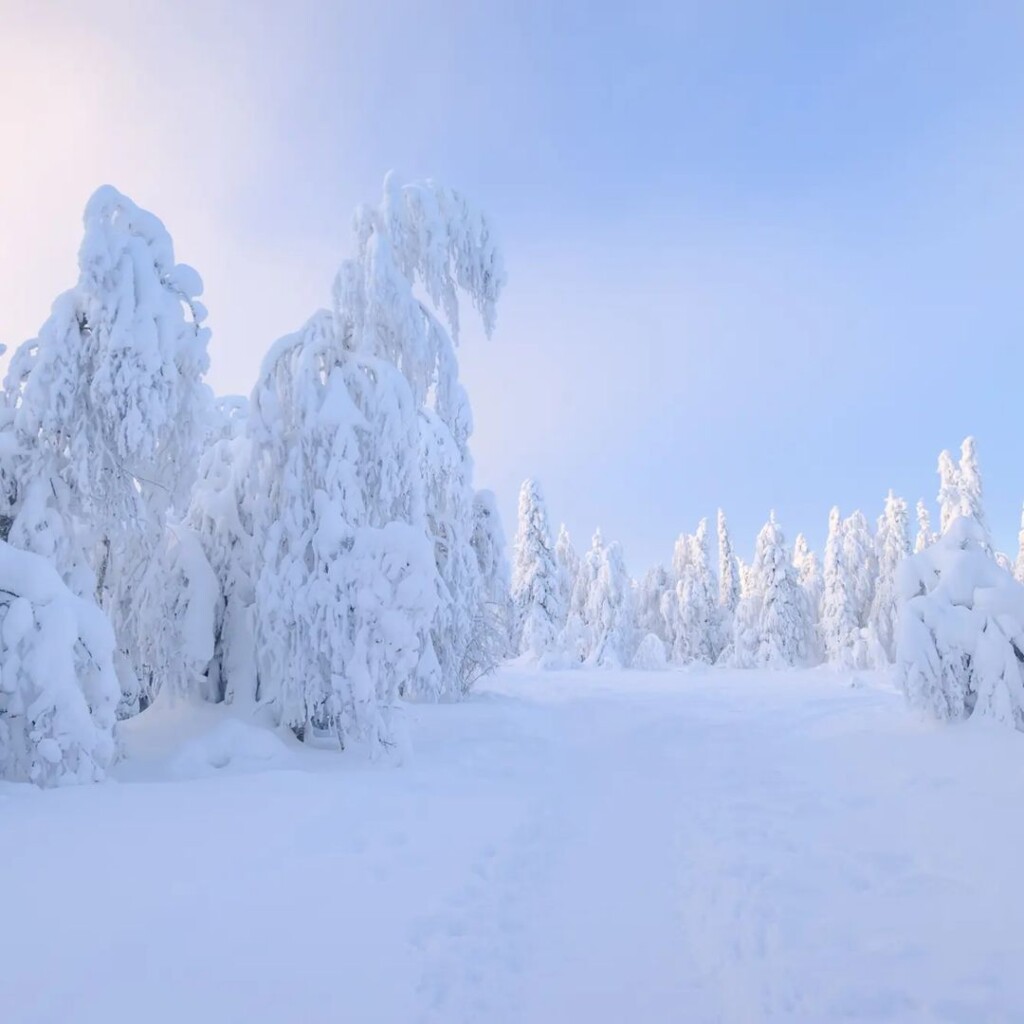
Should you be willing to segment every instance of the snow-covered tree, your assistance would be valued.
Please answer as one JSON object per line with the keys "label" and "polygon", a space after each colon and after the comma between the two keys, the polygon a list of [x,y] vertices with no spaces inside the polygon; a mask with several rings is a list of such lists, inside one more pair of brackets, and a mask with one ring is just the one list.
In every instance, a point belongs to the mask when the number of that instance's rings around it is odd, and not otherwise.
{"label": "snow-covered tree", "polygon": [[828,533],[824,552],[823,571],[823,590],[820,620],[821,638],[827,660],[834,666],[852,668],[863,667],[865,659],[857,615],[853,581],[850,576],[845,556],[845,523],[841,520],[839,509],[834,507],[830,512]]}
{"label": "snow-covered tree", "polygon": [[15,428],[29,457],[25,478],[43,483],[32,500],[23,502],[11,530],[11,542],[54,559],[62,575],[80,595],[94,589],[112,621],[119,646],[125,710],[150,700],[169,666],[148,661],[144,640],[169,610],[136,599],[142,574],[154,572],[168,516],[184,512],[211,409],[211,395],[203,380],[208,364],[201,279],[192,268],[175,263],[172,242],[161,222],[108,185],[94,193],[86,207],[77,286],[58,298],[37,339],[27,342],[16,359],[17,377],[12,380]]}
{"label": "snow-covered tree", "polygon": [[929,511],[923,500],[918,500],[916,507],[916,515],[918,527],[914,547],[914,553],[919,553],[932,544],[936,538],[931,529]]}
{"label": "snow-covered tree", "polygon": [[672,569],[675,581],[680,582],[684,577],[691,557],[692,549],[691,537],[686,534],[680,534],[674,545],[672,563]]}
{"label": "snow-covered tree", "polygon": [[855,511],[843,523],[843,558],[845,562],[847,575],[851,585],[850,595],[859,629],[867,626],[877,575],[877,556],[875,542],[863,512]]}
{"label": "snow-covered tree", "polygon": [[460,292],[472,301],[489,333],[504,275],[489,227],[457,194],[428,182],[400,187],[389,174],[381,203],[356,211],[353,256],[342,264],[335,282],[333,311],[319,311],[297,334],[281,339],[269,352],[253,397],[247,432],[252,445],[248,486],[253,497],[254,573],[254,631],[258,656],[258,698],[304,738],[367,742],[372,747],[393,741],[392,711],[399,696],[432,699],[460,695],[480,668],[479,626],[486,595],[473,539],[475,521],[467,440],[472,425],[467,400],[458,380],[453,344],[458,337]]}
{"label": "snow-covered tree", "polygon": [[576,576],[561,642],[562,647],[570,658],[577,662],[584,662],[589,658],[594,647],[595,625],[591,617],[591,593],[595,586],[598,574],[604,558],[604,544],[601,532],[598,528],[592,538],[591,546],[580,561],[579,571]]}
{"label": "snow-covered tree", "polygon": [[[561,608],[566,619],[571,603],[573,590],[580,570],[580,558],[573,544],[567,528],[563,522],[560,526],[555,545],[555,555],[558,568],[558,582]],[[559,623],[560,630],[565,628],[565,619]]]}
{"label": "snow-covered tree", "polygon": [[433,695],[441,691],[440,671],[429,636],[440,586],[427,525],[418,462],[418,422],[409,386],[395,366],[372,354],[347,347],[345,321],[321,310],[296,334],[284,337],[267,353],[252,400],[247,432],[253,446],[248,486],[253,496],[253,531],[258,548],[254,586],[254,630],[258,675],[258,699],[273,710],[276,720],[307,741],[366,745],[371,751],[394,742],[393,712],[400,694]]}
{"label": "snow-covered tree", "polygon": [[256,551],[253,516],[256,493],[249,488],[252,444],[246,432],[248,402],[232,402],[225,405],[209,444],[202,456],[185,523],[197,537],[218,584],[212,624],[213,649],[204,690],[207,700],[253,703],[257,695],[257,664],[254,635],[255,567]]}
{"label": "snow-covered tree", "polygon": [[[732,639],[728,661],[734,668],[752,668],[757,666],[760,646],[760,624],[763,595],[760,576],[753,565],[737,559],[737,567],[740,584],[740,596],[732,618]],[[763,551],[756,551],[755,560],[763,560]]]}
{"label": "snow-covered tree", "polygon": [[588,661],[597,666],[618,668],[630,665],[635,645],[633,622],[632,592],[629,576],[624,563],[621,547],[616,541],[602,547],[596,577],[588,595],[588,616],[593,638]]}
{"label": "snow-covered tree", "polygon": [[904,499],[895,497],[891,489],[886,500],[884,513],[881,520],[877,544],[878,566],[875,591],[869,615],[869,634],[871,650],[875,651],[874,659],[882,664],[890,664],[895,656],[897,605],[897,574],[900,564],[910,553],[908,508]]}
{"label": "snow-covered tree", "polygon": [[808,659],[813,663],[821,661],[824,656],[820,633],[820,611],[824,586],[821,567],[815,552],[811,550],[805,536],[801,533],[797,536],[794,546],[793,563],[794,571],[807,599],[807,605],[811,626],[811,649]]}
{"label": "snow-covered tree", "polygon": [[663,648],[668,637],[667,626],[662,611],[663,596],[670,590],[669,574],[663,566],[659,565],[648,570],[638,584],[636,598],[636,613],[638,630],[641,636],[653,635],[662,641]]}
{"label": "snow-covered tree", "polygon": [[962,503],[960,489],[960,476],[959,469],[951,454],[948,450],[944,450],[939,454],[938,465],[938,472],[940,480],[939,490],[937,498],[940,514],[940,535],[945,534],[951,524],[962,512]]}
{"label": "snow-covered tree", "polygon": [[796,576],[782,531],[773,513],[758,539],[760,588],[762,595],[759,624],[758,664],[771,668],[796,667],[808,664],[812,654],[813,629],[807,597]]}
{"label": "snow-covered tree", "polygon": [[719,509],[717,515],[717,524],[719,567],[719,590],[720,604],[730,615],[734,612],[739,599],[740,585],[738,567],[732,546],[724,511]]}
{"label": "snow-covered tree", "polygon": [[986,547],[991,548],[988,526],[983,503],[983,488],[977,454],[976,442],[973,436],[968,436],[962,442],[960,459],[957,475],[959,485],[960,515],[972,518],[980,525]]}
{"label": "snow-covered tree", "polygon": [[554,552],[546,507],[539,485],[529,478],[522,484],[519,497],[518,518],[512,585],[512,597],[516,616],[519,652],[538,657],[553,653],[557,646],[559,625],[565,618],[560,602],[558,566]]}
{"label": "snow-covered tree", "polygon": [[793,565],[798,580],[807,595],[812,617],[817,622],[823,588],[823,581],[817,555],[811,550],[804,534],[799,533],[794,544]]}
{"label": "snow-covered tree", "polygon": [[1014,575],[1018,582],[1024,583],[1024,506],[1022,506],[1019,535],[1018,536],[1018,552],[1014,568]]}
{"label": "snow-covered tree", "polygon": [[685,560],[677,559],[682,567],[682,576],[677,585],[677,597],[679,604],[679,618],[674,642],[676,659],[685,662],[697,661],[712,665],[726,644],[720,632],[722,628],[718,598],[717,583],[711,570],[707,519],[699,523],[696,534],[688,538],[689,554]]}
{"label": "snow-covered tree", "polygon": [[511,588],[504,530],[494,494],[489,490],[479,490],[474,497],[474,529],[472,537],[472,545],[475,552],[482,582],[483,596],[483,614],[489,618],[496,633],[495,641],[499,644],[500,656],[505,657],[512,653],[511,633],[513,617],[511,601]]}
{"label": "snow-covered tree", "polygon": [[69,591],[52,565],[42,557],[0,542],[0,778],[49,786],[101,780],[115,755],[113,728],[120,691],[113,664],[114,636],[108,621],[96,604]]}
{"label": "snow-covered tree", "polygon": [[955,519],[935,545],[902,562],[899,583],[901,602],[896,657],[898,677],[909,702],[941,720],[959,720],[971,717],[991,719],[1018,729],[1024,728],[1024,587],[995,563],[988,553],[985,531],[973,517]]}

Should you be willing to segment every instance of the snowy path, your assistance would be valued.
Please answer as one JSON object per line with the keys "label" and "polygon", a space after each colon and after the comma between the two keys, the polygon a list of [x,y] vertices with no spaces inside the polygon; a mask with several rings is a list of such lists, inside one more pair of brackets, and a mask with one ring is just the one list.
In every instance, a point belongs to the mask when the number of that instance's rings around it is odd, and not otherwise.
{"label": "snowy path", "polygon": [[122,776],[204,774],[200,779],[115,784],[59,793],[0,785],[0,1019],[6,1024],[210,1024],[353,1021],[362,1024],[634,1022],[1007,1022],[1024,1020],[1024,890],[1019,883],[1024,843],[1024,736],[923,725],[905,713],[900,698],[875,679],[858,688],[831,674],[531,674],[510,667],[465,706],[414,709],[415,758],[403,768],[337,767],[337,758],[255,748],[275,768],[249,774],[209,768],[230,758],[169,750],[160,764],[125,766]]}

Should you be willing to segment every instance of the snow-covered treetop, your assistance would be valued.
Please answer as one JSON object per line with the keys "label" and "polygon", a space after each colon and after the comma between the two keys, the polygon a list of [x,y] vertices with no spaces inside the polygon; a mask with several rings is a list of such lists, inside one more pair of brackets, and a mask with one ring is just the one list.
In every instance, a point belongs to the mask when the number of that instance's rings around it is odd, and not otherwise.
{"label": "snow-covered treetop", "polygon": [[192,267],[175,263],[172,241],[160,220],[108,185],[98,189],[86,205],[77,287],[59,297],[37,340],[26,343],[13,365],[7,386],[15,396],[17,425],[23,436],[40,438],[65,463],[62,473],[69,484],[99,501],[111,501],[115,491],[130,495],[133,488],[164,491],[163,503],[184,506],[195,468],[191,463],[180,465],[180,452],[194,453],[206,427],[212,396],[201,380],[208,367],[206,310],[197,298],[202,292],[202,280]]}
{"label": "snow-covered treetop", "polygon": [[[382,200],[377,206],[362,206],[356,212],[353,226],[355,255],[341,265],[335,283],[335,308],[344,345],[352,349],[384,358],[402,369],[419,401],[435,383],[442,403],[450,377],[446,350],[459,336],[459,290],[469,297],[489,335],[494,328],[496,302],[506,279],[502,259],[490,223],[459,193],[430,181],[400,186],[393,172],[385,178]],[[440,321],[414,294],[418,285],[441,315]],[[441,324],[446,322],[451,341]]]}

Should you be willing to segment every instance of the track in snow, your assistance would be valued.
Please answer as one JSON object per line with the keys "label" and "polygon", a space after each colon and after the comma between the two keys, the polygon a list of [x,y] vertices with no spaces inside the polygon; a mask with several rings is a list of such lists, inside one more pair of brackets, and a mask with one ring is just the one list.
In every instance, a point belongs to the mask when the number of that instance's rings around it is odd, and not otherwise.
{"label": "track in snow", "polygon": [[0,785],[0,964],[5,965],[0,1017],[7,1024],[335,1021],[392,1024],[543,1024],[619,1022],[979,1022],[1024,1020],[1024,896],[1017,881],[1024,836],[1024,737],[968,727],[940,728],[917,722],[880,678],[865,676],[860,686],[831,673],[541,673],[510,666],[464,705],[413,709],[414,758],[402,768],[362,767],[291,753],[276,770],[244,773],[197,767],[194,749],[124,778],[201,772],[206,777],[118,784],[50,793]]}

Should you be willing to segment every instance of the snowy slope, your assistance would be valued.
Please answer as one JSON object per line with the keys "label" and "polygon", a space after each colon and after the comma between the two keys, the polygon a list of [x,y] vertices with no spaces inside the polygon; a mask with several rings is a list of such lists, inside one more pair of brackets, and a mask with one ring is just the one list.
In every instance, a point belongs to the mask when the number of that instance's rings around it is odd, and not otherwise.
{"label": "snowy slope", "polygon": [[204,710],[159,726],[165,741],[148,762],[129,759],[111,784],[55,791],[0,785],[0,1019],[6,1024],[232,1024],[236,1022],[530,1022],[647,1022],[1012,1021],[1024,1019],[1024,892],[1018,882],[1024,837],[1024,736],[975,726],[939,727],[917,721],[882,678],[827,673],[536,673],[508,667],[465,704],[410,709],[413,754],[402,767],[360,764],[288,745],[246,723]]}

